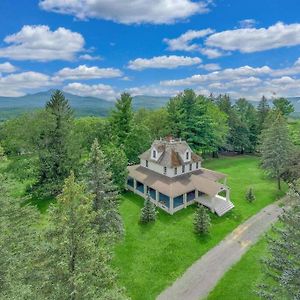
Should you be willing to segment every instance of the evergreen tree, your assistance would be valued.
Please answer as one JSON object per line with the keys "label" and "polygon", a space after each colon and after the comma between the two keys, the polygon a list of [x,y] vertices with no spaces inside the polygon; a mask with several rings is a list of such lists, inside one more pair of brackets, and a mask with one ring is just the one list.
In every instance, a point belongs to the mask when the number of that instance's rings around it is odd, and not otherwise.
{"label": "evergreen tree", "polygon": [[31,286],[35,279],[35,273],[31,269],[36,252],[36,248],[38,243],[38,236],[36,230],[36,226],[39,220],[38,213],[34,207],[26,205],[21,205],[19,199],[12,199],[10,194],[14,187],[14,183],[9,180],[2,175],[0,175],[0,236],[0,299],[37,299],[31,288]]}
{"label": "evergreen tree", "polygon": [[210,217],[208,213],[206,208],[202,205],[199,205],[195,213],[194,220],[194,228],[196,233],[200,235],[203,235],[208,234],[210,229],[211,223]]}
{"label": "evergreen tree", "polygon": [[145,224],[146,223],[152,222],[156,220],[156,216],[157,214],[155,205],[151,202],[150,197],[148,194],[146,200],[145,198],[144,206],[141,210],[140,222]]}
{"label": "evergreen tree", "polygon": [[279,191],[281,188],[281,177],[288,167],[290,163],[290,159],[293,148],[286,122],[280,113],[275,111],[270,117],[268,121],[268,125],[262,132],[261,139],[260,150],[262,157],[262,166],[268,173],[272,177],[277,179],[278,187]]}
{"label": "evergreen tree", "polygon": [[263,269],[264,275],[258,288],[258,294],[261,298],[268,299],[282,299],[291,300],[300,299],[300,187],[294,186],[288,194],[289,200],[292,204],[292,208],[287,209],[280,218],[282,226],[273,227],[273,235],[268,237],[268,254],[263,261]]}
{"label": "evergreen tree", "polygon": [[171,98],[169,102],[167,104],[168,120],[170,128],[170,133],[176,137],[178,138],[181,137],[183,129],[182,127],[181,116],[182,112],[181,105],[181,93],[173,98]]}
{"label": "evergreen tree", "polygon": [[5,153],[5,152],[2,146],[0,144],[0,161],[5,161],[7,159]]}
{"label": "evergreen tree", "polygon": [[113,132],[113,133],[117,139],[118,146],[119,145],[123,145],[125,141],[132,128],[133,117],[132,102],[132,97],[127,93],[122,93],[120,99],[118,99],[115,105],[115,109],[112,112],[110,120]]}
{"label": "evergreen tree", "polygon": [[36,280],[33,284],[38,296],[36,299],[68,299],[72,300],[87,299],[124,299],[122,292],[116,285],[116,275],[111,266],[111,250],[109,244],[107,235],[97,233],[94,227],[91,226],[100,211],[94,212],[92,202],[92,196],[86,193],[84,184],[75,183],[75,178],[72,172],[65,182],[62,193],[57,197],[57,204],[51,206],[48,212],[48,217],[49,225],[43,229],[42,241],[36,261],[31,271],[36,273]]}
{"label": "evergreen tree", "polygon": [[92,146],[90,156],[86,167],[87,173],[88,188],[93,195],[93,207],[96,212],[98,212],[94,222],[99,232],[112,233],[116,238],[122,236],[124,231],[122,219],[118,211],[118,200],[119,196],[118,191],[112,180],[112,175],[109,170],[110,166],[106,161],[110,158],[106,158],[100,148],[97,140],[95,140]]}
{"label": "evergreen tree", "polygon": [[268,114],[270,110],[270,108],[266,97],[264,96],[263,96],[260,101],[257,108],[258,118],[258,124],[259,134],[263,130],[264,124],[267,118]]}
{"label": "evergreen tree", "polygon": [[249,188],[247,191],[245,196],[247,201],[251,203],[254,201],[255,201],[256,197],[255,196],[252,188]]}
{"label": "evergreen tree", "polygon": [[273,99],[273,104],[275,108],[275,110],[279,111],[282,115],[286,117],[292,113],[293,111],[294,113],[294,107],[292,103],[288,100],[285,98],[280,97],[282,98]]}
{"label": "evergreen tree", "polygon": [[39,181],[37,185],[46,193],[54,195],[58,194],[62,187],[64,180],[68,175],[71,167],[75,169],[75,162],[71,148],[72,142],[70,137],[73,114],[68,102],[61,91],[57,90],[52,95],[50,101],[46,103],[46,110],[50,116],[52,121],[48,128],[41,134],[39,144]]}

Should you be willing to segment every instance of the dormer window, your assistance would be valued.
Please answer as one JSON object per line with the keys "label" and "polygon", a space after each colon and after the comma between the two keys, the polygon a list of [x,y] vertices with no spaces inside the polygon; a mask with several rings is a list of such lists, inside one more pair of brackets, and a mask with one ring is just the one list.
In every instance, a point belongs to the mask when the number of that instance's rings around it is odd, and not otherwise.
{"label": "dormer window", "polygon": [[189,170],[192,171],[192,164],[189,165]]}
{"label": "dormer window", "polygon": [[174,170],[174,175],[177,175],[177,167],[175,167]]}
{"label": "dormer window", "polygon": [[148,160],[146,160],[145,165],[148,169]]}
{"label": "dormer window", "polygon": [[182,169],[182,173],[185,173],[185,166],[183,164]]}
{"label": "dormer window", "polygon": [[168,173],[167,172],[167,167],[164,167],[164,174]]}
{"label": "dormer window", "polygon": [[154,151],[153,149],[153,158],[155,159],[157,154],[155,149]]}
{"label": "dormer window", "polygon": [[200,168],[199,167],[199,163],[197,161],[196,165],[196,169]]}
{"label": "dormer window", "polygon": [[186,160],[189,160],[189,152],[186,152]]}

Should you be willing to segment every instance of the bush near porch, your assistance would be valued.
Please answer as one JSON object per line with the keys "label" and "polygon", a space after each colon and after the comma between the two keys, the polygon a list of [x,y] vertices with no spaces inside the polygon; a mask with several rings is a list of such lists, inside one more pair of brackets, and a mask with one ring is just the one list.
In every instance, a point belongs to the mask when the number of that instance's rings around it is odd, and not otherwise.
{"label": "bush near porch", "polygon": [[[124,193],[120,208],[126,227],[125,241],[116,247],[116,256],[113,263],[119,270],[119,279],[121,283],[127,290],[127,294],[135,300],[142,300],[154,299],[165,288],[173,282],[194,262],[223,239],[229,233],[241,223],[257,212],[283,195],[283,192],[278,192],[274,181],[269,179],[259,167],[259,158],[255,156],[234,156],[206,161],[204,167],[228,174],[227,183],[231,190],[231,199],[235,206],[233,210],[222,217],[211,214],[212,226],[210,235],[206,237],[198,237],[193,230],[194,205],[176,213],[172,216],[159,210],[157,221],[153,224],[139,225],[140,210],[143,206],[144,199],[132,193]],[[245,199],[245,192],[251,186],[255,191],[256,199],[255,203],[248,203]]]}

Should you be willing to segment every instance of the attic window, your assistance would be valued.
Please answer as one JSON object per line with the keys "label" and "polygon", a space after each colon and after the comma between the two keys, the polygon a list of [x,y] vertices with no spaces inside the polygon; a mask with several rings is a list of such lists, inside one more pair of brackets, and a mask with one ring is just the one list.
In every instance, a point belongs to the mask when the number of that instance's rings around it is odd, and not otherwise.
{"label": "attic window", "polygon": [[145,164],[148,169],[148,161],[147,159]]}
{"label": "attic window", "polygon": [[186,152],[186,160],[189,160],[189,152]]}
{"label": "attic window", "polygon": [[196,165],[196,169],[200,168],[199,167],[199,163],[197,161]]}
{"label": "attic window", "polygon": [[156,158],[156,150],[153,150],[153,158]]}

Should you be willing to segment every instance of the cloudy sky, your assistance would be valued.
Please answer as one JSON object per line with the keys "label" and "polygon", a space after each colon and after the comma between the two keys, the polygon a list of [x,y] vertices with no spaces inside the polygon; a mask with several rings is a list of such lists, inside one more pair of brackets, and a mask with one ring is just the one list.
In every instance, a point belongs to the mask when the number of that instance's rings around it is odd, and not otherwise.
{"label": "cloudy sky", "polygon": [[226,0],[76,0],[0,0],[0,96],[17,96],[58,87],[70,93],[85,96],[93,96],[113,101],[123,91],[128,91],[135,95],[143,94],[148,95],[171,96],[186,88],[193,88],[199,93],[210,94],[228,93],[234,98],[241,97],[257,100],[264,94],[268,97],[285,96],[300,96],[300,0],[256,0],[248,1]]}

